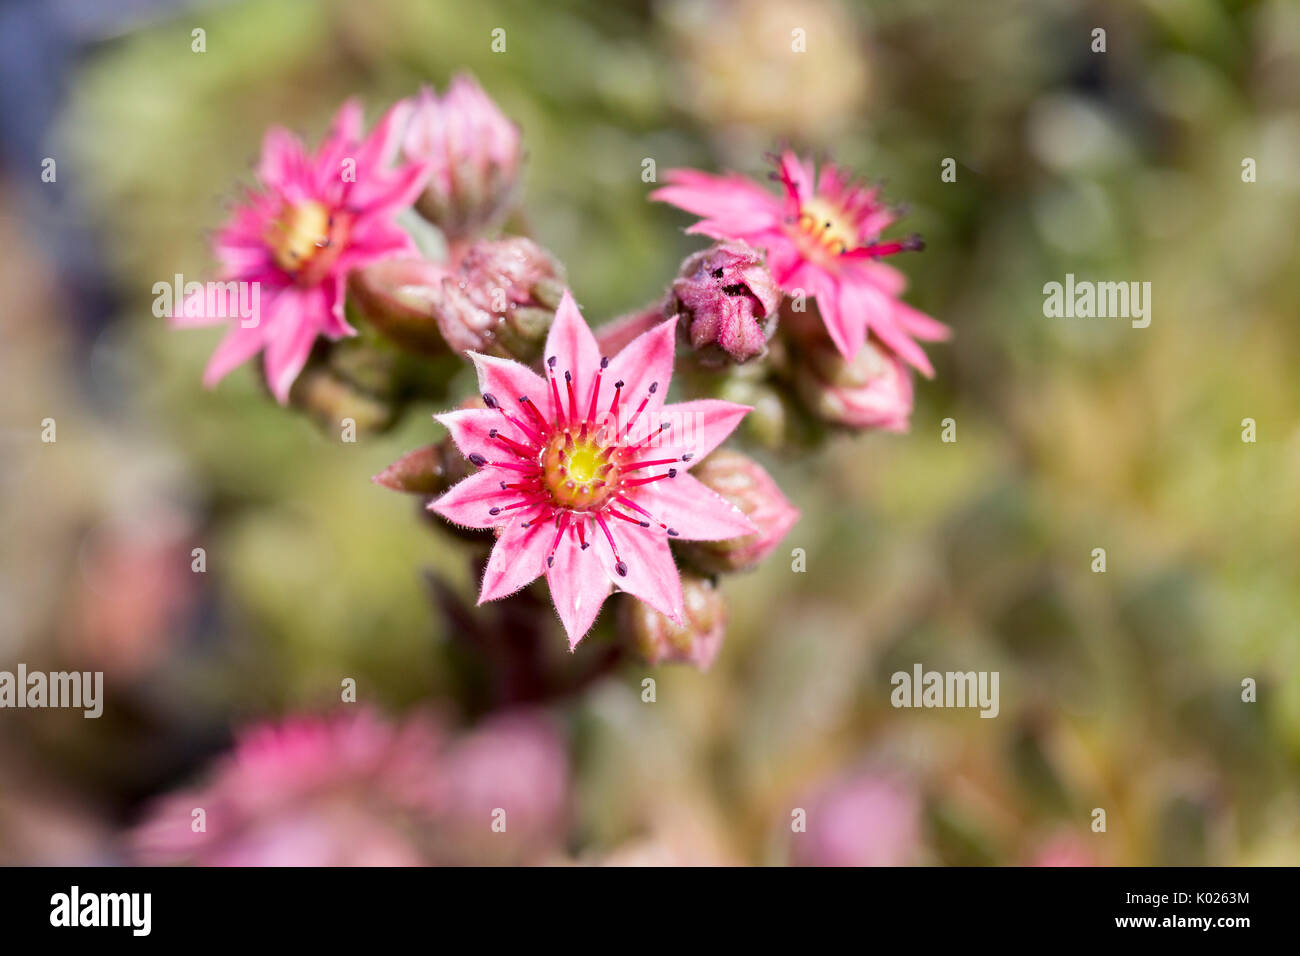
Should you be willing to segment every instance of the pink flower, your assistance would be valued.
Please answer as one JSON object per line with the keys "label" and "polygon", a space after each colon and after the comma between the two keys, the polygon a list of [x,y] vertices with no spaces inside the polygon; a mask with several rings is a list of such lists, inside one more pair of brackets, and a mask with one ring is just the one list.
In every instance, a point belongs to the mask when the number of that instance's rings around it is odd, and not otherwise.
{"label": "pink flower", "polygon": [[[543,860],[560,849],[567,828],[569,813],[570,770],[564,742],[555,724],[538,711],[516,710],[499,713],[456,741],[444,754],[444,769],[439,778],[439,858],[446,863],[470,865],[496,865],[510,862]],[[492,829],[494,816],[503,822],[508,839]]]}
{"label": "pink flower", "polygon": [[416,717],[397,727],[364,710],[328,718],[298,717],[252,728],[238,739],[234,752],[218,761],[206,786],[165,798],[132,837],[135,850],[142,863],[259,866],[310,865],[415,865],[424,859],[410,834],[435,819],[442,733],[435,724]]}
{"label": "pink flower", "polygon": [[[564,740],[556,725],[541,711],[502,711],[474,729],[453,738],[438,719],[418,712],[396,725],[367,710],[352,710],[326,717],[300,716],[254,727],[239,737],[233,752],[219,759],[201,786],[163,798],[130,837],[136,860],[149,865],[177,864],[257,866],[481,864],[540,862],[559,851],[569,822],[570,772]],[[506,824],[504,832],[493,829],[497,818]]]}
{"label": "pink flower", "polygon": [[683,168],[666,173],[668,184],[650,196],[705,218],[687,230],[714,238],[744,241],[767,252],[768,268],[787,295],[799,289],[816,300],[830,336],[845,358],[854,358],[871,330],[893,351],[929,377],[934,369],[914,338],[928,341],[943,340],[949,333],[947,327],[898,300],[906,282],[900,273],[877,260],[883,257],[923,247],[919,238],[879,242],[880,233],[896,220],[896,212],[880,203],[878,189],[859,186],[834,164],[824,164],[817,180],[811,162],[802,162],[789,150],[779,158],[777,177],[785,187],[785,196],[775,195],[739,175],[718,176]]}
{"label": "pink flower", "polygon": [[807,831],[793,834],[792,863],[803,866],[902,866],[912,862],[920,841],[921,810],[919,797],[905,781],[868,770],[861,770],[837,779],[822,789],[806,803]]}
{"label": "pink flower", "polygon": [[[209,387],[259,352],[263,352],[267,382],[278,401],[284,403],[318,336],[337,339],[356,334],[344,318],[345,281],[350,269],[397,254],[416,254],[414,242],[392,221],[393,213],[412,204],[428,177],[428,165],[413,163],[391,167],[410,108],[405,102],[391,108],[368,137],[362,140],[362,110],[359,102],[351,99],[340,108],[328,137],[313,157],[296,136],[277,126],[266,131],[256,175],[261,188],[251,191],[217,235],[214,246],[222,280],[247,283],[260,290],[252,321],[237,319],[205,368],[204,383]],[[210,315],[203,296],[190,296],[172,318],[179,328],[227,321],[228,314]]]}
{"label": "pink flower", "polygon": [[513,200],[523,158],[519,131],[470,75],[454,76],[445,94],[440,99],[432,88],[424,87],[412,102],[414,112],[403,142],[404,154],[410,159],[432,165],[431,181],[417,203],[419,212],[454,238],[465,238],[498,224]]}
{"label": "pink flower", "polygon": [[797,393],[807,409],[823,421],[855,429],[879,429],[896,432],[907,432],[913,407],[912,373],[903,361],[871,335],[854,358],[844,359],[812,314],[787,312],[783,320],[792,355],[790,375]]}
{"label": "pink flower", "polygon": [[637,337],[613,358],[602,358],[595,339],[567,291],[558,309],[544,349],[547,379],[517,363],[472,352],[486,409],[457,410],[438,416],[460,449],[481,471],[462,481],[430,506],[454,524],[500,531],[483,579],[479,604],[509,595],[544,573],[572,649],[589,629],[613,584],[681,624],[683,611],[681,582],[667,539],[712,540],[733,538],[756,530],[748,518],[687,473],[691,466],[723,442],[750,408],[713,399],[664,406],[672,369],[676,319],[669,319]]}

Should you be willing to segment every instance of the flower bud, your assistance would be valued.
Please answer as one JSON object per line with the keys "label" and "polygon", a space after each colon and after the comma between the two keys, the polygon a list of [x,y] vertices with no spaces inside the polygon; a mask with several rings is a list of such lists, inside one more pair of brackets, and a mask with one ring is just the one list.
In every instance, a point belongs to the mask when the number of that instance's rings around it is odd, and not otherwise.
{"label": "flower bud", "polygon": [[472,350],[527,361],[539,355],[565,287],[562,267],[554,257],[532,241],[518,236],[500,240],[477,242],[466,251],[455,276],[444,279],[432,297],[433,314],[445,341],[457,354]]}
{"label": "flower bud", "polygon": [[624,601],[621,607],[623,628],[634,636],[639,651],[648,663],[655,665],[668,662],[690,663],[702,671],[709,670],[721,647],[727,624],[727,604],[725,598],[710,579],[687,572],[681,575],[684,609],[684,623],[680,626],[642,601]]}
{"label": "flower bud", "polygon": [[751,569],[771,553],[798,519],[799,513],[785,497],[775,482],[757,462],[737,452],[724,449],[713,452],[691,472],[694,477],[742,511],[758,529],[754,534],[722,541],[701,541],[683,542],[679,547],[683,556],[705,573],[716,574]]}
{"label": "flower bud", "polygon": [[698,354],[703,364],[716,366],[747,361],[766,353],[766,344],[775,330],[782,293],[766,267],[761,253],[744,243],[723,242],[689,256],[684,262],[667,298],[666,313],[677,315],[682,336]]}
{"label": "flower bud", "polygon": [[433,168],[429,184],[416,203],[417,210],[453,240],[471,238],[500,224],[513,201],[523,156],[518,128],[505,116],[471,76],[455,76],[442,98],[427,86],[413,100],[414,109],[404,137],[403,150],[407,160],[432,163]]}
{"label": "flower bud", "polygon": [[372,481],[392,490],[427,496],[440,495],[468,474],[470,469],[464,465],[466,459],[454,446],[449,438],[440,443],[425,446],[404,455],[377,475],[373,476]]}
{"label": "flower bud", "polygon": [[873,335],[852,360],[845,360],[820,327],[813,328],[801,318],[797,323],[787,322],[794,345],[790,371],[796,393],[811,414],[828,423],[856,429],[880,429],[896,432],[907,432],[913,404],[911,373],[905,363]]}
{"label": "flower bud", "polygon": [[444,354],[449,349],[459,355],[471,350],[529,362],[539,354],[564,289],[563,270],[558,261],[538,245],[520,236],[500,240],[476,242],[465,251],[455,272],[438,263],[417,259],[389,259],[353,272],[348,284],[352,302],[368,322],[404,349],[426,355]]}
{"label": "flower bud", "polygon": [[312,417],[323,430],[336,432],[346,420],[352,420],[358,434],[383,432],[394,424],[401,410],[400,404],[394,397],[374,394],[359,386],[325,363],[312,362],[303,370],[293,384],[290,394],[290,404]]}
{"label": "flower bud", "polygon": [[351,303],[367,321],[389,339],[406,350],[425,355],[445,354],[447,345],[433,317],[433,304],[440,292],[443,280],[453,275],[446,266],[423,259],[393,257],[352,271],[349,276],[348,289]]}

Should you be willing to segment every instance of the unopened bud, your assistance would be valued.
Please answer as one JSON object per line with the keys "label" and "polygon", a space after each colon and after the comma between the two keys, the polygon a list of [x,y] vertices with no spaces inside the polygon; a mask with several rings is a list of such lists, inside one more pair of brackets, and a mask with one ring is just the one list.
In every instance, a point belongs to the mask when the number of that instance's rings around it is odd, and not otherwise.
{"label": "unopened bud", "polygon": [[531,240],[513,236],[503,240],[477,242],[466,251],[455,275],[445,278],[431,295],[432,313],[444,340],[457,354],[472,350],[528,362],[539,354],[565,287],[562,268],[556,259]]}
{"label": "unopened bud", "polygon": [[351,302],[365,320],[396,344],[407,350],[426,355],[446,354],[447,346],[433,316],[434,301],[440,296],[443,280],[452,274],[444,265],[422,259],[394,258],[380,261],[352,271],[349,276],[348,289]]}
{"label": "unopened bud", "polygon": [[799,399],[813,416],[831,424],[857,429],[879,429],[897,432],[907,432],[913,405],[912,375],[905,362],[873,336],[869,336],[861,350],[850,360],[844,359],[821,327],[807,328],[802,321],[784,324],[792,333],[790,372]]}
{"label": "unopened bud", "polygon": [[414,110],[403,141],[404,154],[408,160],[433,164],[429,184],[416,203],[417,210],[453,240],[472,238],[500,224],[513,202],[523,156],[518,128],[506,117],[470,75],[455,76],[442,98],[427,86],[413,100]]}
{"label": "unopened bud", "polygon": [[680,333],[696,352],[701,362],[709,366],[745,362],[765,353],[767,342],[775,331],[782,294],[757,250],[741,242],[723,242],[690,256],[683,262],[678,278],[674,280],[667,300],[666,313],[678,316]]}
{"label": "unopened bud", "polygon": [[775,548],[798,519],[800,513],[786,498],[776,483],[758,463],[740,453],[725,449],[714,452],[692,471],[692,475],[743,512],[759,530],[749,535],[722,541],[685,541],[679,546],[682,555],[703,572],[714,574],[746,570],[757,565]]}
{"label": "unopened bud", "polygon": [[677,662],[689,663],[703,671],[709,669],[716,657],[724,640],[727,621],[727,601],[710,579],[686,572],[681,575],[684,610],[683,624],[679,625],[641,601],[625,600],[621,610],[625,629],[634,636],[639,651],[649,664]]}

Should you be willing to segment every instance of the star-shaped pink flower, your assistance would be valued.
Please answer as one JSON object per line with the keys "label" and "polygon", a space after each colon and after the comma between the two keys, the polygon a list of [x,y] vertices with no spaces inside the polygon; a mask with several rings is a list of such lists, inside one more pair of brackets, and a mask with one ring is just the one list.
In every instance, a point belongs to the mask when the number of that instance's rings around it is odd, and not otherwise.
{"label": "star-shaped pink flower", "polygon": [[455,411],[438,416],[459,448],[480,470],[453,487],[429,507],[456,525],[500,530],[482,582],[479,604],[512,594],[544,573],[572,649],[588,631],[612,586],[617,586],[679,623],[683,613],[681,581],[669,547],[669,537],[691,540],[726,540],[755,532],[749,518],[687,473],[692,465],[721,444],[750,408],[717,399],[664,405],[672,372],[676,319],[669,320],[642,334],[611,358],[601,356],[594,336],[566,291],[548,336],[544,354],[546,378],[518,363],[471,352],[486,408]]}
{"label": "star-shaped pink flower", "polygon": [[[211,357],[203,377],[209,387],[259,352],[263,352],[266,378],[276,399],[284,403],[318,336],[338,339],[356,334],[344,318],[345,284],[349,270],[396,254],[417,254],[409,235],[392,221],[394,214],[413,203],[428,178],[430,167],[422,162],[392,166],[412,106],[404,102],[390,109],[367,138],[362,138],[362,107],[351,99],[340,107],[330,134],[313,156],[296,136],[278,126],[267,130],[256,172],[260,189],[251,190],[216,237],[214,247],[222,282],[258,283],[259,313],[251,323],[237,321]],[[228,322],[228,314],[208,314],[202,294],[189,297],[171,318],[177,328]]]}
{"label": "star-shaped pink flower", "polygon": [[766,252],[769,271],[787,295],[799,290],[815,299],[830,336],[846,360],[854,358],[872,331],[886,346],[928,377],[933,375],[933,368],[915,339],[934,341],[948,338],[949,328],[899,300],[906,283],[900,272],[877,260],[902,251],[921,248],[919,237],[880,242],[880,234],[898,218],[895,211],[881,203],[878,189],[858,185],[834,164],[824,164],[817,179],[811,162],[802,162],[788,150],[779,158],[776,178],[784,185],[784,195],[776,195],[740,175],[718,176],[686,168],[666,172],[667,185],[650,194],[652,199],[667,202],[704,218],[687,230],[717,239],[744,241]]}

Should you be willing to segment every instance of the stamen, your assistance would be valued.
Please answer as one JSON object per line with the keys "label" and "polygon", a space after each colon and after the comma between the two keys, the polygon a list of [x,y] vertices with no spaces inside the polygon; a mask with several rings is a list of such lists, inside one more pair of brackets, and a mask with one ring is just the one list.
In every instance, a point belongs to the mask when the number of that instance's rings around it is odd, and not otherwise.
{"label": "stamen", "polygon": [[641,468],[660,465],[670,465],[687,459],[672,458],[668,459],[647,460],[623,464],[621,466],[621,471],[633,471]]}
{"label": "stamen", "polygon": [[595,421],[602,374],[609,362],[609,358],[603,357],[602,358],[593,383],[588,412],[586,418],[589,421]]}
{"label": "stamen", "polygon": [[668,473],[650,477],[635,479],[629,479],[623,483],[628,487],[634,487],[643,485],[670,478],[675,478],[677,474],[677,469],[669,469]]}
{"label": "stamen", "polygon": [[489,437],[501,443],[507,448],[520,458],[527,460],[531,460],[536,458],[536,451],[504,436],[499,434],[496,429],[489,430]]}
{"label": "stamen", "polygon": [[638,519],[609,508],[606,513],[644,528],[649,528],[649,522]]}
{"label": "stamen", "polygon": [[612,553],[616,560],[615,568],[617,573],[621,576],[627,576],[627,565],[622,561],[611,533],[604,519],[602,514],[598,513],[593,516],[604,533],[609,543]]}
{"label": "stamen", "polygon": [[547,568],[553,567],[555,552],[568,525],[570,514],[568,511],[562,511],[557,518],[557,531],[550,550],[547,560]]}
{"label": "stamen", "polygon": [[566,425],[566,418],[562,404],[557,383],[554,374],[554,368],[557,360],[557,356],[552,356],[547,359],[547,373],[553,402],[555,423],[561,428]]}
{"label": "stamen", "polygon": [[570,371],[566,370],[565,377],[568,401],[569,416],[570,420],[577,421],[576,400],[572,376]]}
{"label": "stamen", "polygon": [[667,525],[659,521],[648,511],[626,496],[616,496],[615,500],[621,504],[643,515],[658,525],[662,529],[668,531],[675,536],[677,532],[668,529]]}
{"label": "stamen", "polygon": [[640,449],[654,440],[662,432],[668,430],[671,426],[671,422],[662,422],[658,430],[649,432],[644,438],[632,444],[623,446],[622,451],[626,454]]}
{"label": "stamen", "polygon": [[540,411],[527,395],[518,397],[520,404],[524,405],[545,434],[551,431],[551,423],[547,421]]}

